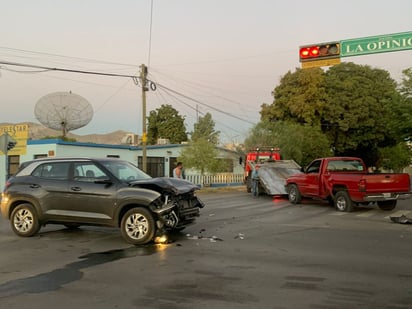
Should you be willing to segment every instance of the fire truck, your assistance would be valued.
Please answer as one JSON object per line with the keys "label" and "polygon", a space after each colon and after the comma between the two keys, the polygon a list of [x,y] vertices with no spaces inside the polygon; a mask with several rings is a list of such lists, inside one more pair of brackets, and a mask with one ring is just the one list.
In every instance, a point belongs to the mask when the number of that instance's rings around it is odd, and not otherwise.
{"label": "fire truck", "polygon": [[244,183],[246,184],[247,192],[251,192],[252,188],[252,172],[258,164],[259,166],[259,192],[263,192],[269,195],[286,195],[285,185],[287,177],[300,172],[300,166],[293,160],[282,160],[281,157],[279,148],[273,147],[257,147],[248,151],[245,156]]}

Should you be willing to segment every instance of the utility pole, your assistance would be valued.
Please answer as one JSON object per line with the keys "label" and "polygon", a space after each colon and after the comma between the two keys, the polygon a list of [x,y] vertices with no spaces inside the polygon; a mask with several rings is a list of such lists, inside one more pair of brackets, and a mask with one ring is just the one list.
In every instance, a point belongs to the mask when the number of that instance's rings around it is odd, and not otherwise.
{"label": "utility pole", "polygon": [[141,67],[140,76],[142,95],[142,148],[142,170],[147,173],[147,139],[146,118],[146,91],[148,91],[147,85],[147,72],[148,74],[147,67],[143,64],[141,64],[140,69]]}

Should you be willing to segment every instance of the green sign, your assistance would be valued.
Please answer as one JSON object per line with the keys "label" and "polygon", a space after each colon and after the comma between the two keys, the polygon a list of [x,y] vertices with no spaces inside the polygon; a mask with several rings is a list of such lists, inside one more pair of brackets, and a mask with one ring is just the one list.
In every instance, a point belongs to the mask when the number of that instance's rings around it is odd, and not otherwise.
{"label": "green sign", "polygon": [[399,33],[368,37],[345,40],[341,40],[341,49],[340,56],[343,57],[357,56],[362,55],[378,53],[399,51],[412,49],[412,32],[402,32],[404,33]]}

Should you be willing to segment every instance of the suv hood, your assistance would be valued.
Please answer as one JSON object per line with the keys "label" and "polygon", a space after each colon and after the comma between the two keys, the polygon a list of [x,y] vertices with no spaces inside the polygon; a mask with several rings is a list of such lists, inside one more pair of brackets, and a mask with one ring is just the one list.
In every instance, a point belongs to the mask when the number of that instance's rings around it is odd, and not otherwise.
{"label": "suv hood", "polygon": [[137,187],[149,189],[157,191],[157,192],[162,191],[171,191],[176,194],[182,194],[194,191],[200,189],[200,187],[188,181],[182,179],[166,177],[157,177],[159,178],[154,178],[142,180],[131,181],[129,184],[133,187]]}

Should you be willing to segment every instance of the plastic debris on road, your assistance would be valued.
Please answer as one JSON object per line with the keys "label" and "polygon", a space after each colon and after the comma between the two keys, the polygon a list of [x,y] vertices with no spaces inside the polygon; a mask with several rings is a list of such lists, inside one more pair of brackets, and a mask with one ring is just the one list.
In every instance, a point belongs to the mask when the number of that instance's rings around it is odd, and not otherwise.
{"label": "plastic debris on road", "polygon": [[244,239],[244,234],[243,233],[239,233],[238,235],[233,238],[238,239],[244,240],[242,239]]}
{"label": "plastic debris on road", "polygon": [[408,224],[412,224],[412,218],[409,218],[404,215],[400,215],[402,216],[394,217],[392,216],[390,217],[391,221],[396,222],[394,223]]}

